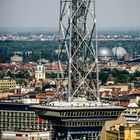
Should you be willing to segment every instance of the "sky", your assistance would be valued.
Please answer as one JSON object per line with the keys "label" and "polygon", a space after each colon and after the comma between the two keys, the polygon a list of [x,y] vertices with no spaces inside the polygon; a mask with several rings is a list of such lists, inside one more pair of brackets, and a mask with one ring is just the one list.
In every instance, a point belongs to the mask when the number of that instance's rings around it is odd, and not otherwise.
{"label": "sky", "polygon": [[[59,11],[59,4],[60,0],[0,0],[0,27],[33,27],[50,28],[54,28],[58,27]],[[97,26],[100,28],[129,28],[140,28],[140,7],[139,9],[140,4],[140,0],[96,0],[96,6]]]}

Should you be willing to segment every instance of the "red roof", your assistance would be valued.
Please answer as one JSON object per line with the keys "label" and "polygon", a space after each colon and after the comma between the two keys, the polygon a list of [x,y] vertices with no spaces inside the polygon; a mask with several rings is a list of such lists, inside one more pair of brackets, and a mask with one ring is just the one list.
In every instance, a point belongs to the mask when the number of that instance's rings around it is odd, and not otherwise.
{"label": "red roof", "polygon": [[118,106],[127,107],[129,103],[130,102],[119,102],[115,104]]}

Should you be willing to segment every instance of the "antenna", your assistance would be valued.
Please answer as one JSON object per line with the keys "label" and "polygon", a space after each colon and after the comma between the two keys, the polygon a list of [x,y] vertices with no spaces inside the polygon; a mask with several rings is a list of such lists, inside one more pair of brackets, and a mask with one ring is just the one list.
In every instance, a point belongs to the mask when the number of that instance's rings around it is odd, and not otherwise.
{"label": "antenna", "polygon": [[[97,34],[96,25],[95,0],[60,0],[60,8],[59,31],[59,36],[60,40],[58,60],[58,91],[60,91],[61,95],[67,95],[67,102],[63,101],[54,101],[45,106],[37,105],[31,106],[40,116],[44,118],[50,123],[51,127],[51,137],[53,140],[60,139],[68,139],[66,140],[75,139],[101,139],[101,131],[104,124],[106,120],[112,120],[118,117],[125,108],[120,107],[112,106],[108,103],[100,102],[99,91],[99,78],[98,57]],[[93,79],[92,72],[96,73],[96,79]],[[94,102],[90,101],[94,99]],[[114,115],[112,116],[112,111]]]}
{"label": "antenna", "polygon": [[[98,63],[98,55],[97,36],[96,23],[95,4],[95,0],[60,0],[60,8],[59,29],[59,35],[60,41],[58,61],[59,65],[57,66],[59,67],[58,76],[59,82],[68,81],[67,88],[63,89],[63,92],[67,92],[67,100],[68,102],[72,101],[75,97],[83,96],[89,99],[91,98],[95,100],[100,101],[99,92],[99,84]],[[92,79],[92,73],[96,71],[96,79]],[[68,67],[63,69],[62,73],[62,69],[64,66],[65,65]],[[62,53],[65,52],[67,53]]]}

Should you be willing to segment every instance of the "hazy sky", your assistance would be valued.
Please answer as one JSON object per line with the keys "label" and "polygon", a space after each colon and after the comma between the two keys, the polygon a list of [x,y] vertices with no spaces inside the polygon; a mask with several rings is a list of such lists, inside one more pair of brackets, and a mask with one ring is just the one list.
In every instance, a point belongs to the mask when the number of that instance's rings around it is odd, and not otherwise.
{"label": "hazy sky", "polygon": [[[53,27],[58,27],[59,9],[59,1],[61,0],[0,0],[0,27],[46,27],[48,28]],[[140,0],[96,0],[96,5],[97,23],[98,27],[106,28],[111,27],[125,27],[129,28],[134,27],[139,27],[140,29]]]}

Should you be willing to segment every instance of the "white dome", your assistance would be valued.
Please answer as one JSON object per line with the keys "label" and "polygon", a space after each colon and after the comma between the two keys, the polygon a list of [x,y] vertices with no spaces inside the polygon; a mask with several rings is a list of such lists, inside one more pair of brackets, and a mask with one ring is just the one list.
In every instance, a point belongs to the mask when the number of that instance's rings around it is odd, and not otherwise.
{"label": "white dome", "polygon": [[127,51],[122,47],[115,47],[111,50],[113,51],[113,55],[118,58],[123,58],[124,54],[127,54]]}
{"label": "white dome", "polygon": [[113,57],[113,53],[112,50],[106,47],[100,47],[98,51],[98,56],[100,60],[109,60]]}

